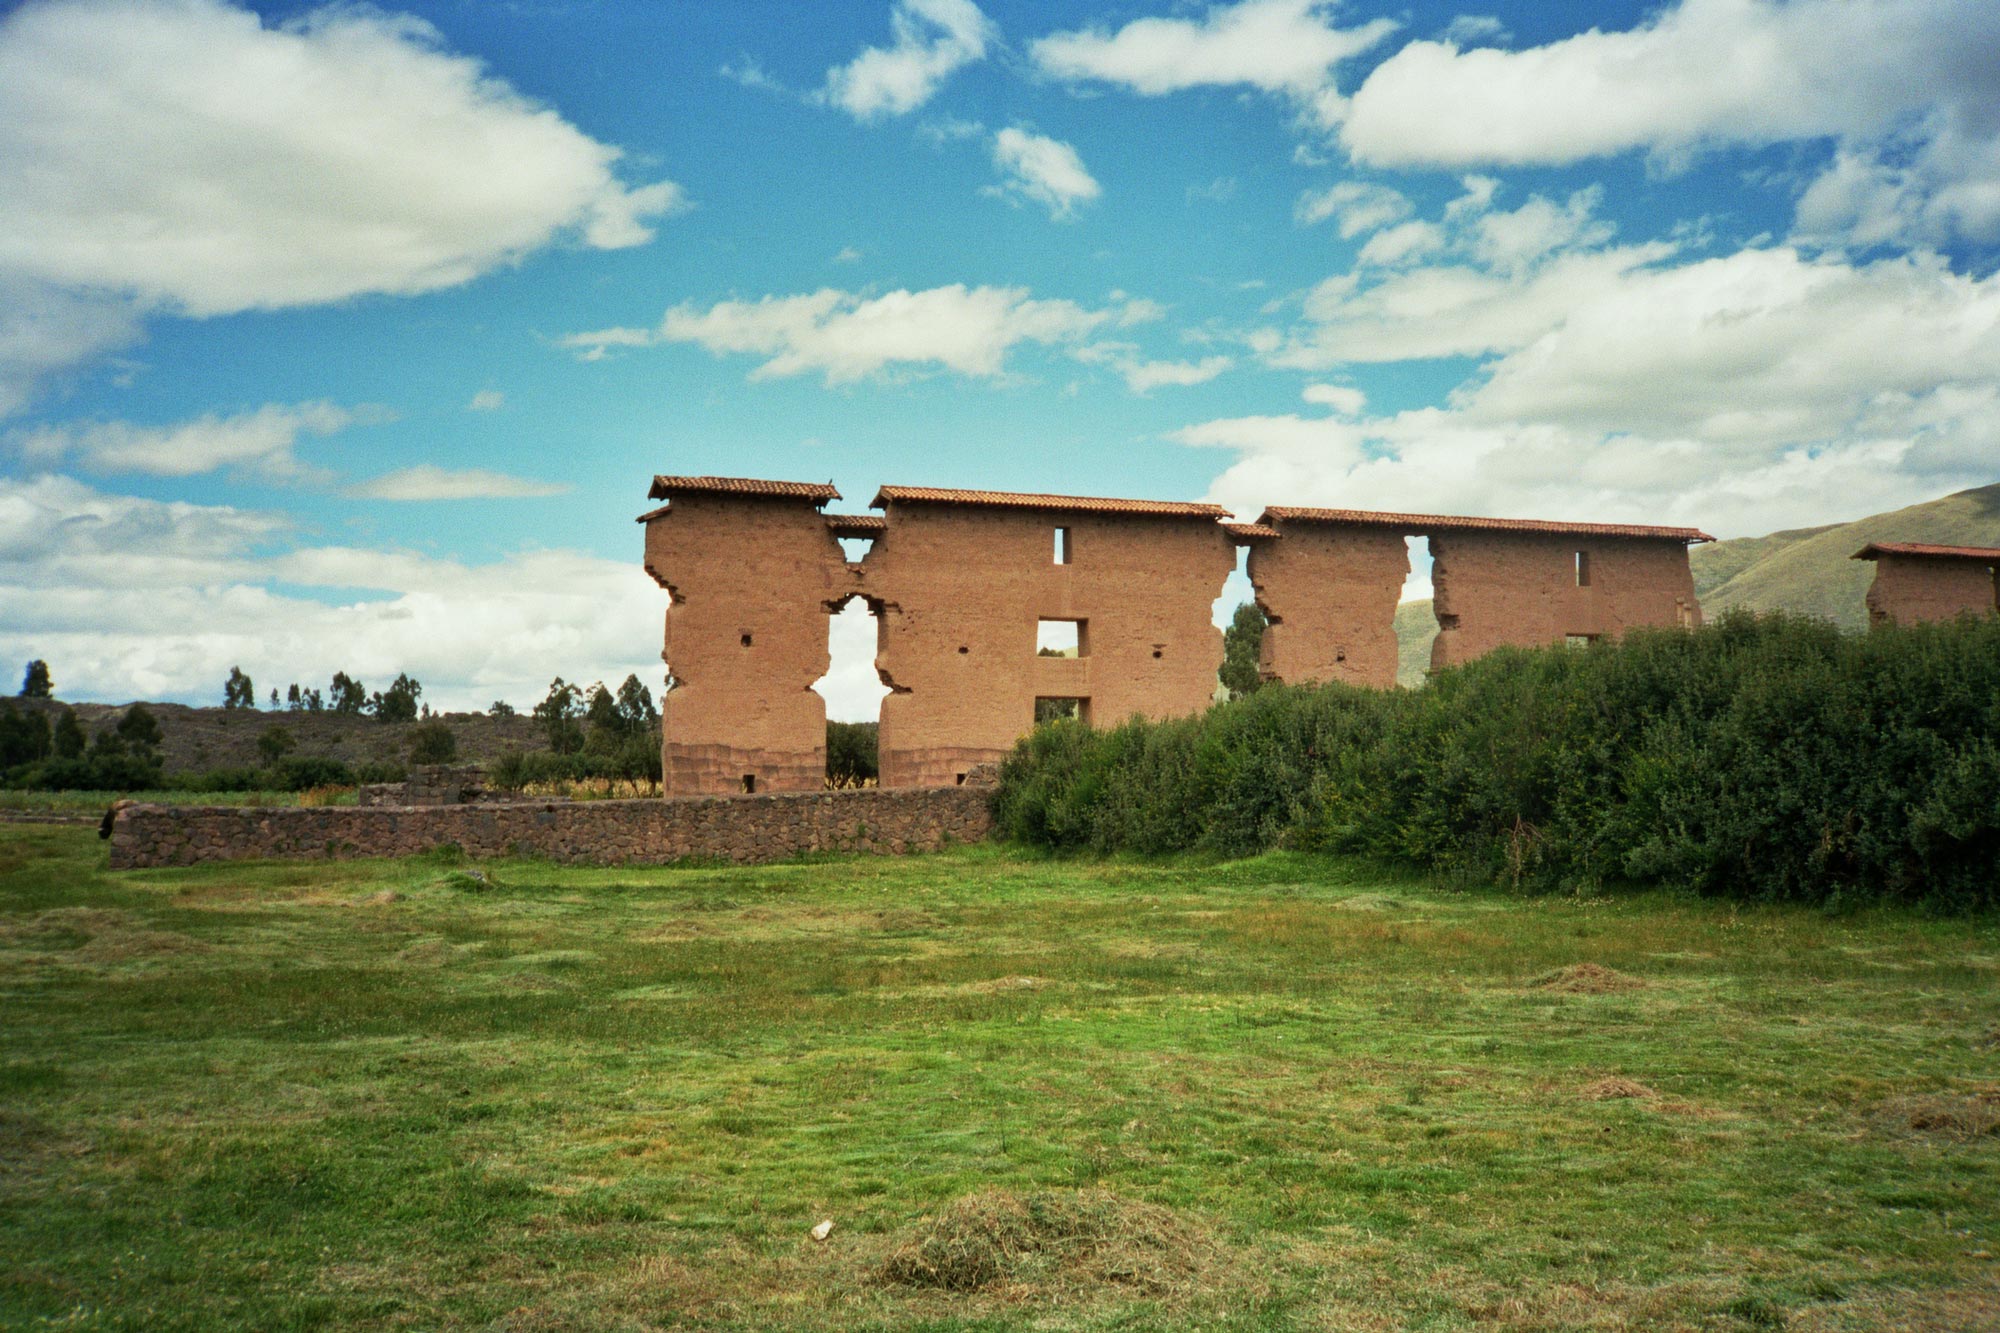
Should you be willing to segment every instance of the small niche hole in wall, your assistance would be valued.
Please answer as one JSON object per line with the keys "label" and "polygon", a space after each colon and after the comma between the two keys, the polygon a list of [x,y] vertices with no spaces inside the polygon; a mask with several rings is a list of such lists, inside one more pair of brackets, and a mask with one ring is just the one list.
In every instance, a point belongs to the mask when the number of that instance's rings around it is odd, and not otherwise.
{"label": "small niche hole in wall", "polygon": [[969,655],[969,647],[962,645],[958,647],[957,652],[960,655]]}
{"label": "small niche hole in wall", "polygon": [[1163,647],[1159,646],[1155,646],[1151,652],[1151,657],[1156,660],[1163,658]]}
{"label": "small niche hole in wall", "polygon": [[1082,657],[1088,655],[1088,624],[1086,620],[1042,619],[1037,622],[1037,656],[1064,657]]}
{"label": "small niche hole in wall", "polygon": [[1577,587],[1589,587],[1591,582],[1590,559],[1588,551],[1577,551],[1575,555],[1575,582]]}
{"label": "small niche hole in wall", "polygon": [[753,635],[749,632],[743,632],[740,636],[740,643],[742,647],[747,648],[751,647],[753,643]]}
{"label": "small niche hole in wall", "polygon": [[1567,647],[1574,648],[1587,648],[1597,640],[1598,636],[1591,634],[1570,634],[1565,636],[1564,642]]}
{"label": "small niche hole in wall", "polygon": [[1067,527],[1056,527],[1054,531],[1053,554],[1053,562],[1058,565],[1067,565],[1072,563],[1071,529]]}
{"label": "small niche hole in wall", "polygon": [[747,794],[755,794],[757,786],[756,774],[742,774],[741,783],[741,790]]}

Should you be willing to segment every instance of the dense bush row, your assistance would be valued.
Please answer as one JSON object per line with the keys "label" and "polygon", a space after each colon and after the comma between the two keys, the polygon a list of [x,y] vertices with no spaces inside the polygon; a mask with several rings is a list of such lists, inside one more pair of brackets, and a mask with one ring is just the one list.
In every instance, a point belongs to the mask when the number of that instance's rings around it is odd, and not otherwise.
{"label": "dense bush row", "polygon": [[1194,718],[1095,732],[1068,722],[1037,729],[1003,766],[997,806],[1002,832],[1018,840],[1066,848],[1243,852],[1272,847],[1337,850],[1415,863],[1449,877],[1546,888],[1646,882],[1741,898],[1830,902],[1881,897],[1953,909],[2000,905],[2000,619],[1844,634],[1825,622],[1797,617],[1732,615],[1696,632],[1649,631],[1585,649],[1504,651],[1438,675],[1421,691],[1371,691],[1337,686],[1267,689]]}

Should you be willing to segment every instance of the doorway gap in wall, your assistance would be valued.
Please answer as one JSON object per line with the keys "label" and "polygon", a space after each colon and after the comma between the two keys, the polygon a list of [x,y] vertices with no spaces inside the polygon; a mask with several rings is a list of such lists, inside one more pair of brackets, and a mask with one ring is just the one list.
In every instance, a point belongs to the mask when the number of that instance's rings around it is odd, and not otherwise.
{"label": "doorway gap in wall", "polygon": [[879,606],[856,594],[828,606],[829,669],[811,688],[825,699],[827,722],[827,779],[836,786],[872,785],[879,770],[879,723],[882,698],[893,691],[882,679],[875,662],[880,648],[881,615]]}
{"label": "doorway gap in wall", "polygon": [[830,609],[828,628],[829,671],[810,686],[825,699],[829,721],[878,722],[881,699],[892,691],[882,681],[875,665],[880,646],[880,617],[875,607],[857,594]]}

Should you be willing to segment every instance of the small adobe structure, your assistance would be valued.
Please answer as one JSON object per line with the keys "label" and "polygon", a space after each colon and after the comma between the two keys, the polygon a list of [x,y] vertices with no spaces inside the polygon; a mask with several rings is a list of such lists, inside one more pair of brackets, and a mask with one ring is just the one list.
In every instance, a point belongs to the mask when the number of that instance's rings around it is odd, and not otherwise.
{"label": "small adobe structure", "polygon": [[1877,570],[1866,597],[1870,627],[1951,619],[1964,614],[1985,615],[2000,613],[2000,548],[1874,541],[1855,554],[1852,559],[1874,561]]}
{"label": "small adobe structure", "polygon": [[[1429,537],[1439,625],[1432,666],[1449,666],[1503,645],[1539,645],[1614,636],[1636,626],[1699,624],[1686,548],[1710,537],[1693,529],[1271,507],[1254,523],[1235,523],[1219,505],[889,485],[877,491],[870,515],[822,512],[839,494],[831,484],[663,474],[649,493],[666,504],[643,515],[646,569],[669,594],[663,657],[670,669],[663,709],[664,791],[673,794],[813,790],[825,780],[825,702],[811,687],[829,672],[828,617],[859,597],[877,617],[876,671],[886,688],[878,737],[883,787],[949,786],[1006,755],[1049,704],[1099,725],[1196,713],[1213,701],[1223,646],[1212,607],[1245,546],[1249,576],[1268,621],[1260,670],[1268,679],[1393,687],[1396,671],[1395,609],[1409,568],[1406,537]],[[841,542],[869,542],[863,557],[849,561]]]}

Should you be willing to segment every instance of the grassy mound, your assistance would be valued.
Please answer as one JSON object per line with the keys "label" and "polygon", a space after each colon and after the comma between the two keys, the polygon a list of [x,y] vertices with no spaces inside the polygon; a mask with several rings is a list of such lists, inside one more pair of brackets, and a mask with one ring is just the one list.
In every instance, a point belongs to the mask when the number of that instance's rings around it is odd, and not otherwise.
{"label": "grassy mound", "polygon": [[1009,1191],[984,1191],[963,1196],[912,1228],[883,1264],[882,1278],[893,1285],[969,1293],[1000,1282],[1064,1287],[1077,1290],[1118,1285],[1161,1296],[1194,1289],[1219,1258],[1222,1249],[1209,1230],[1177,1211],[1097,1189],[1020,1195]]}

